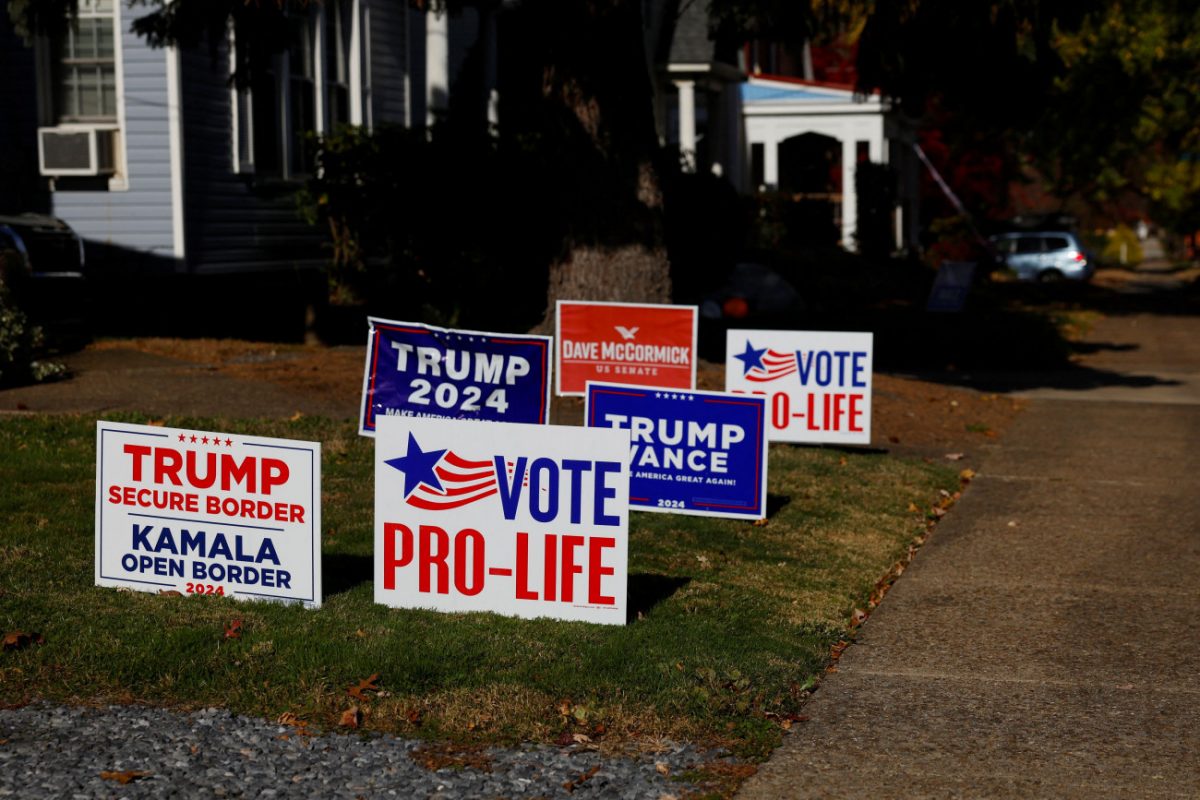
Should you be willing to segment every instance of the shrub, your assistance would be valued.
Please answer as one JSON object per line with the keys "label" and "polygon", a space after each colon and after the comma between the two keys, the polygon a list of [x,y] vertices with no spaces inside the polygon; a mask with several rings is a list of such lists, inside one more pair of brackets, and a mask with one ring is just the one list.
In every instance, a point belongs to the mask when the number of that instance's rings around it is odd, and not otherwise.
{"label": "shrub", "polygon": [[31,324],[23,311],[16,306],[6,285],[0,280],[0,385],[11,385],[30,382],[38,382],[63,376],[66,367],[54,362],[39,361],[36,356],[43,343],[42,333],[39,327]]}

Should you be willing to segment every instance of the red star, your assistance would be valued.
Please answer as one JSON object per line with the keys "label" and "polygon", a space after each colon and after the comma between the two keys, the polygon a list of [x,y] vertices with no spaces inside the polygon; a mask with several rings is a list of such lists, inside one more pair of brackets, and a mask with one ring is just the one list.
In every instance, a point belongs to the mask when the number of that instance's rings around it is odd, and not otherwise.
{"label": "red star", "polygon": [[191,435],[190,440],[191,443],[195,443],[197,442],[197,438],[195,435]]}
{"label": "red star", "polygon": [[232,440],[227,438],[225,441],[226,446],[231,448],[233,443]]}
{"label": "red star", "polygon": [[186,438],[185,434],[180,433],[178,438],[179,442],[185,442]]}
{"label": "red star", "polygon": [[204,444],[208,444],[209,440],[210,439],[206,436],[201,439],[201,443]]}

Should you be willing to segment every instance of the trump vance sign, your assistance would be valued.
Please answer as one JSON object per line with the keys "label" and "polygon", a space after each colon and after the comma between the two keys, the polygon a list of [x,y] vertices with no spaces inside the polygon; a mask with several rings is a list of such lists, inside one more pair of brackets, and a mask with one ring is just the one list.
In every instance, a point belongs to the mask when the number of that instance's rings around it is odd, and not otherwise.
{"label": "trump vance sign", "polygon": [[375,464],[375,600],[383,605],[449,611],[489,611],[526,618],[544,617],[612,624],[626,622],[629,432],[575,427],[478,423],[393,416],[378,418]]}
{"label": "trump vance sign", "polygon": [[172,590],[188,594],[207,594],[298,602],[314,607],[321,605],[320,534],[320,447],[318,443],[99,421],[97,425],[97,467],[95,584],[150,592]]}
{"label": "trump vance sign", "polygon": [[727,335],[726,368],[726,391],[765,396],[768,400],[768,438],[772,441],[806,443],[869,444],[871,436],[871,397],[873,337],[872,333],[762,330],[728,330]]}
{"label": "trump vance sign", "polygon": [[589,382],[585,418],[587,426],[629,429],[631,433],[630,504],[636,510],[754,519],[766,517],[767,450],[765,432],[765,401],[763,397],[739,396],[716,392],[649,389]]}

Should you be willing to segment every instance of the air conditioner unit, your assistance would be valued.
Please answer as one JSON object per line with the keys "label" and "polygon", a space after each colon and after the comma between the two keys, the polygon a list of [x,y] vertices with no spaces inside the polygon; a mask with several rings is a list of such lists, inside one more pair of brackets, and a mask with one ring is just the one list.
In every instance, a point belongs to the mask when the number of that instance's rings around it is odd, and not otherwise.
{"label": "air conditioner unit", "polygon": [[93,176],[108,175],[114,173],[114,151],[113,144],[114,130],[105,128],[60,126],[38,129],[39,168],[42,175],[51,176]]}

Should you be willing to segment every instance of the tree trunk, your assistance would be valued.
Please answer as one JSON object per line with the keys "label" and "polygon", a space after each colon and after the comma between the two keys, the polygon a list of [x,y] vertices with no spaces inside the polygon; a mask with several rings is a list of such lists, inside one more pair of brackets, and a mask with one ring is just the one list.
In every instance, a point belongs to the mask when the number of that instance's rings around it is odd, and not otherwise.
{"label": "tree trunk", "polygon": [[534,143],[545,163],[554,211],[562,222],[563,242],[559,257],[550,265],[545,318],[537,330],[552,330],[557,299],[645,302],[670,302],[671,290],[669,266],[662,233],[662,192],[655,161],[660,155],[653,115],[653,91],[647,64],[640,0],[524,0],[508,23],[507,50],[519,49],[510,62],[519,82],[501,93],[502,103],[511,103],[516,113],[501,109],[502,132],[517,118],[524,127],[516,135]]}

